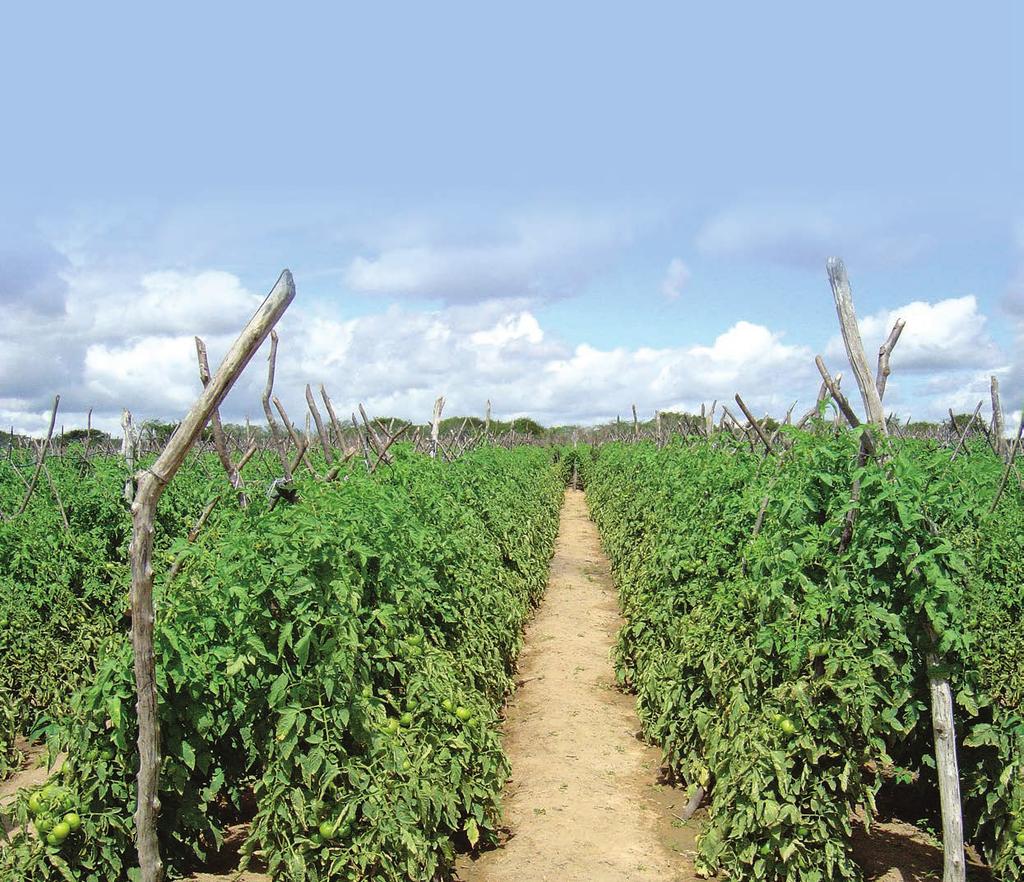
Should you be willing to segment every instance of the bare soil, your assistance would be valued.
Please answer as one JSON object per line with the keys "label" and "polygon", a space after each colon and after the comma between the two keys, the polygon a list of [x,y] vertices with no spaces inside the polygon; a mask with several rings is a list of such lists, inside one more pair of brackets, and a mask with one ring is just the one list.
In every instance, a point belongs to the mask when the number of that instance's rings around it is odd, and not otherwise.
{"label": "bare soil", "polygon": [[686,804],[684,794],[657,786],[660,752],[639,740],[633,699],[616,688],[610,653],[621,620],[610,570],[581,491],[567,490],[546,598],[527,630],[525,646],[520,658],[521,686],[508,703],[504,743],[511,760],[513,777],[504,799],[510,838],[500,847],[476,857],[462,856],[457,865],[458,878],[466,882],[583,881],[599,882],[687,880],[696,878],[686,853],[693,848],[694,827],[673,826],[669,807]]}

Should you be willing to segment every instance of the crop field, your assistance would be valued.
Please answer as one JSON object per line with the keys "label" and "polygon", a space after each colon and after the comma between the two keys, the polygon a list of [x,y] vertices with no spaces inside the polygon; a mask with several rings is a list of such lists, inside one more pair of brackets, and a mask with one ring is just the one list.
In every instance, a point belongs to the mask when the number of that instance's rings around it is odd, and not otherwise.
{"label": "crop field", "polygon": [[[911,440],[895,446],[887,463],[857,466],[857,439],[850,433],[793,433],[790,446],[776,459],[751,453],[746,444],[609,445],[580,458],[591,507],[614,567],[628,624],[619,634],[616,657],[619,678],[636,691],[644,733],[663,747],[667,761],[680,780],[708,791],[708,818],[699,845],[698,866],[736,878],[816,880],[859,877],[849,847],[853,824],[870,821],[879,797],[911,793],[923,812],[938,810],[928,690],[928,653],[938,650],[955,694],[965,833],[980,848],[1000,879],[1021,879],[1024,848],[1024,607],[1022,495],[1018,484],[992,508],[1004,469],[984,444],[951,463],[948,449]],[[855,479],[860,486],[856,526],[844,551],[837,553]]]}
{"label": "crop field", "polygon": [[[251,825],[250,845],[281,878],[432,878],[451,856],[453,835],[474,844],[492,841],[506,766],[492,722],[509,685],[524,620],[542,592],[563,483],[547,451],[482,449],[446,465],[400,448],[389,469],[328,484],[297,478],[302,505],[270,512],[256,500],[245,512],[225,507],[190,548],[175,581],[158,590],[159,626],[156,647],[165,759],[161,772],[161,841],[171,870],[193,866],[220,843],[227,828],[243,816]],[[73,453],[60,459],[53,474],[72,528],[64,530],[56,506],[41,504],[3,536],[3,758],[7,772],[15,760],[14,735],[45,734],[51,749],[68,757],[47,791],[21,793],[12,815],[21,829],[0,852],[0,879],[127,879],[133,844],[134,731],[130,647],[123,626],[129,515],[118,493],[125,471],[107,458],[78,464]],[[173,539],[203,505],[210,483],[198,461],[178,478],[161,520],[157,557],[169,561],[184,551]],[[57,829],[66,812],[74,812],[74,830]],[[3,490],[18,493],[8,470]]]}
{"label": "crop field", "polygon": [[[8,444],[0,468],[0,882],[158,882],[163,879],[494,881],[537,878],[662,880],[720,878],[803,882],[943,876],[1024,881],[1024,482],[1016,463],[1024,421],[1011,441],[1004,429],[994,379],[991,429],[971,418],[914,434],[880,410],[899,322],[880,352],[877,381],[851,345],[868,417],[863,424],[819,357],[819,401],[801,420],[758,421],[737,394],[741,413],[659,414],[649,421],[547,431],[530,420],[442,419],[443,397],[427,427],[361,417],[343,428],[324,388],[325,421],[308,386],[306,430],[297,429],[272,391],[277,338],[271,337],[263,435],[220,424],[218,404],[295,293],[286,272],[270,296],[213,377],[197,339],[203,393],[184,419],[144,448],[126,412],[120,452],[85,435],[54,440],[55,406],[46,440]],[[908,864],[910,834],[900,833],[880,873],[857,844],[894,817],[914,832],[919,864]],[[829,264],[841,323],[853,316],[844,267]]]}

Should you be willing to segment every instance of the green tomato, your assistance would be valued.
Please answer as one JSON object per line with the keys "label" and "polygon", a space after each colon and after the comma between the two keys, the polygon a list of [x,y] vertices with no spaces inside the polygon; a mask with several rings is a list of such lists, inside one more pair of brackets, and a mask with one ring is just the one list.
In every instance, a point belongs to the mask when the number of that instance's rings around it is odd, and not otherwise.
{"label": "green tomato", "polygon": [[49,846],[54,847],[58,847],[62,844],[63,840],[58,839],[52,831],[46,835],[46,841]]}
{"label": "green tomato", "polygon": [[471,712],[463,706],[458,706],[455,711],[455,715],[459,720],[464,722],[468,720],[471,716]]}
{"label": "green tomato", "polygon": [[477,721],[476,717],[471,715],[466,721],[467,726],[471,727],[475,725]]}
{"label": "green tomato", "polygon": [[454,708],[454,704],[450,698],[445,698],[442,702],[442,707],[445,711],[449,713],[453,712]]}
{"label": "green tomato", "polygon": [[1016,845],[1020,847],[1024,847],[1024,831],[1017,833],[1015,840]]}
{"label": "green tomato", "polygon": [[325,820],[324,822],[320,823],[318,830],[320,836],[326,841],[331,839],[334,837],[336,828],[334,824]]}
{"label": "green tomato", "polygon": [[782,732],[787,735],[792,735],[796,733],[796,727],[792,720],[784,718],[779,725]]}
{"label": "green tomato", "polygon": [[412,726],[414,719],[412,713],[406,712],[401,715],[400,721],[400,725],[404,727]]}
{"label": "green tomato", "polygon": [[35,821],[35,825],[39,833],[42,835],[49,833],[55,826],[55,821],[50,815],[44,814],[40,814]]}
{"label": "green tomato", "polygon": [[74,812],[65,813],[63,820],[68,826],[71,832],[74,833],[79,831],[82,824],[80,816]]}
{"label": "green tomato", "polygon": [[70,835],[71,831],[69,824],[63,821],[61,821],[54,826],[51,831],[52,835],[58,838],[61,843]]}
{"label": "green tomato", "polygon": [[384,727],[384,731],[391,735],[396,734],[399,730],[399,721],[391,717],[387,722]]}
{"label": "green tomato", "polygon": [[28,809],[34,816],[40,813],[42,809],[42,798],[40,793],[37,791],[31,794],[28,801]]}

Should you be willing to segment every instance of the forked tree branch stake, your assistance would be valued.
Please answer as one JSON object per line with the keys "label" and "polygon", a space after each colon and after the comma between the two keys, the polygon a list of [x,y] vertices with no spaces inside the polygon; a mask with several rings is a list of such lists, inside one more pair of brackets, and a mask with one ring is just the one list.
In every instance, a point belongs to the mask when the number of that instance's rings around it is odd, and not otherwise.
{"label": "forked tree branch stake", "polygon": [[865,405],[867,422],[885,432],[885,417],[875,378],[869,367],[857,323],[850,286],[845,265],[840,258],[833,257],[828,259],[826,265],[828,276],[833,292],[838,318],[848,357]]}
{"label": "forked tree branch stake", "polygon": [[154,622],[152,557],[155,515],[159,499],[212,415],[254,354],[296,295],[291,274],[285,270],[268,296],[232,346],[218,370],[176,430],[153,465],[138,473],[138,487],[132,507],[133,531],[130,549],[131,573],[132,639],[137,702],[139,765],[137,783],[136,840],[141,882],[161,882],[164,876],[157,835],[157,823],[159,808],[160,737],[153,643]]}
{"label": "forked tree branch stake", "polygon": [[16,514],[21,515],[26,509],[39,479],[51,441],[56,420],[56,416],[61,396],[57,395],[55,398],[46,439],[40,447],[37,456],[36,466],[26,492]]}
{"label": "forked tree branch stake", "polygon": [[[931,647],[927,653],[927,661],[937,776],[939,784],[943,829],[944,870],[942,882],[965,882],[965,867],[962,812],[954,726],[953,700],[949,679],[944,675],[937,648],[939,635],[930,634]],[[869,370],[854,312],[851,292],[844,264],[839,258],[829,258],[827,266],[848,356],[859,386],[869,422],[884,436],[888,433],[878,387]],[[819,356],[816,361],[824,380],[830,382]],[[862,448],[862,454],[871,453],[866,444]],[[870,438],[866,431],[862,436],[862,442]],[[899,336],[895,328],[889,339]],[[926,628],[930,629],[930,622],[925,619]]]}
{"label": "forked tree branch stake", "polygon": [[293,478],[292,471],[287,455],[287,444],[281,436],[280,430],[274,417],[270,405],[275,376],[278,339],[276,332],[272,330],[270,334],[271,344],[268,360],[268,373],[267,380],[261,401],[270,432],[272,441],[277,453],[281,465],[283,476],[286,482],[291,482]]}
{"label": "forked tree branch stake", "polygon": [[[959,453],[975,420],[978,418],[983,402],[980,399],[972,415],[959,436],[958,442],[951,457],[950,462],[954,461]],[[955,419],[953,418],[952,411],[950,411],[951,419],[955,427]]]}
{"label": "forked tree branch stake", "polygon": [[313,416],[316,427],[326,459],[329,464],[334,462],[334,452],[329,442],[329,438],[309,384],[306,385],[305,393],[308,407]]}
{"label": "forked tree branch stake", "polygon": [[890,358],[892,351],[899,339],[905,326],[905,321],[901,318],[897,318],[887,339],[879,349],[878,366],[876,376],[876,386],[880,401],[884,396],[887,380],[891,372],[890,365]]}
{"label": "forked tree branch stake", "polygon": [[760,440],[764,444],[766,453],[771,453],[772,449],[771,443],[762,430],[760,425],[739,394],[735,394],[735,400]]}
{"label": "forked tree branch stake", "polygon": [[333,405],[323,384],[320,385],[320,393],[328,413],[335,435],[335,443],[339,448],[344,449],[344,440],[342,427],[333,407]]}
{"label": "forked tree branch stake", "polygon": [[[210,421],[215,447],[218,457],[232,487],[236,490],[239,507],[245,509],[249,503],[244,490],[239,468],[232,462],[220,416],[219,409],[215,409],[211,417]],[[204,388],[209,384],[211,377],[206,346],[204,342],[200,337],[196,336],[195,341],[199,366],[200,378]]]}

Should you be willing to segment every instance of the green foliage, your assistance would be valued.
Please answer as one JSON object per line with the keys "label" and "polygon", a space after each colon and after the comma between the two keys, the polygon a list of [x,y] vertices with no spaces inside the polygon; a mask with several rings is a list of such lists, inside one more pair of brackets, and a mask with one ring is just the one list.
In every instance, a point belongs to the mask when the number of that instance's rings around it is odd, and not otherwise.
{"label": "green foliage", "polygon": [[[561,481],[548,453],[533,449],[479,449],[449,465],[399,447],[394,465],[371,476],[356,470],[331,485],[297,475],[300,503],[269,511],[261,499],[244,512],[225,504],[194,545],[170,542],[160,557],[165,561],[185,553],[185,565],[173,585],[157,584],[156,654],[164,761],[161,774],[161,849],[172,875],[183,873],[219,844],[229,823],[251,820],[247,854],[258,853],[277,877],[292,879],[434,880],[448,869],[456,838],[474,845],[493,842],[500,815],[499,794],[509,772],[494,723],[520,646],[522,624],[543,590],[561,496]],[[82,818],[82,835],[56,850],[22,834],[0,853],[0,880],[41,879],[124,880],[132,866],[135,757],[134,688],[129,641],[118,633],[107,639],[92,683],[74,695],[50,742],[69,753],[59,778]],[[20,794],[17,819],[29,818],[29,794]],[[186,476],[209,492],[197,473]]]}
{"label": "green foliage", "polygon": [[[594,455],[580,457],[592,510],[613,564],[627,621],[617,643],[617,666],[621,679],[635,689],[645,734],[663,746],[668,764],[688,784],[712,785],[708,821],[700,843],[699,867],[749,879],[854,879],[860,877],[849,851],[852,811],[861,809],[870,822],[878,790],[911,781],[936,806],[926,664],[932,634],[955,689],[967,830],[1005,880],[1024,877],[1012,824],[1024,815],[1024,724],[1020,713],[1024,603],[1021,574],[1022,499],[1014,490],[992,518],[986,515],[1002,465],[979,449],[950,465],[948,451],[912,441],[893,450],[886,466],[856,467],[857,435],[812,434],[786,429],[793,444],[782,459],[763,460],[737,444],[605,445]],[[855,477],[861,483],[856,525],[848,548],[838,551]],[[752,531],[765,499],[763,526],[756,537]]]}

